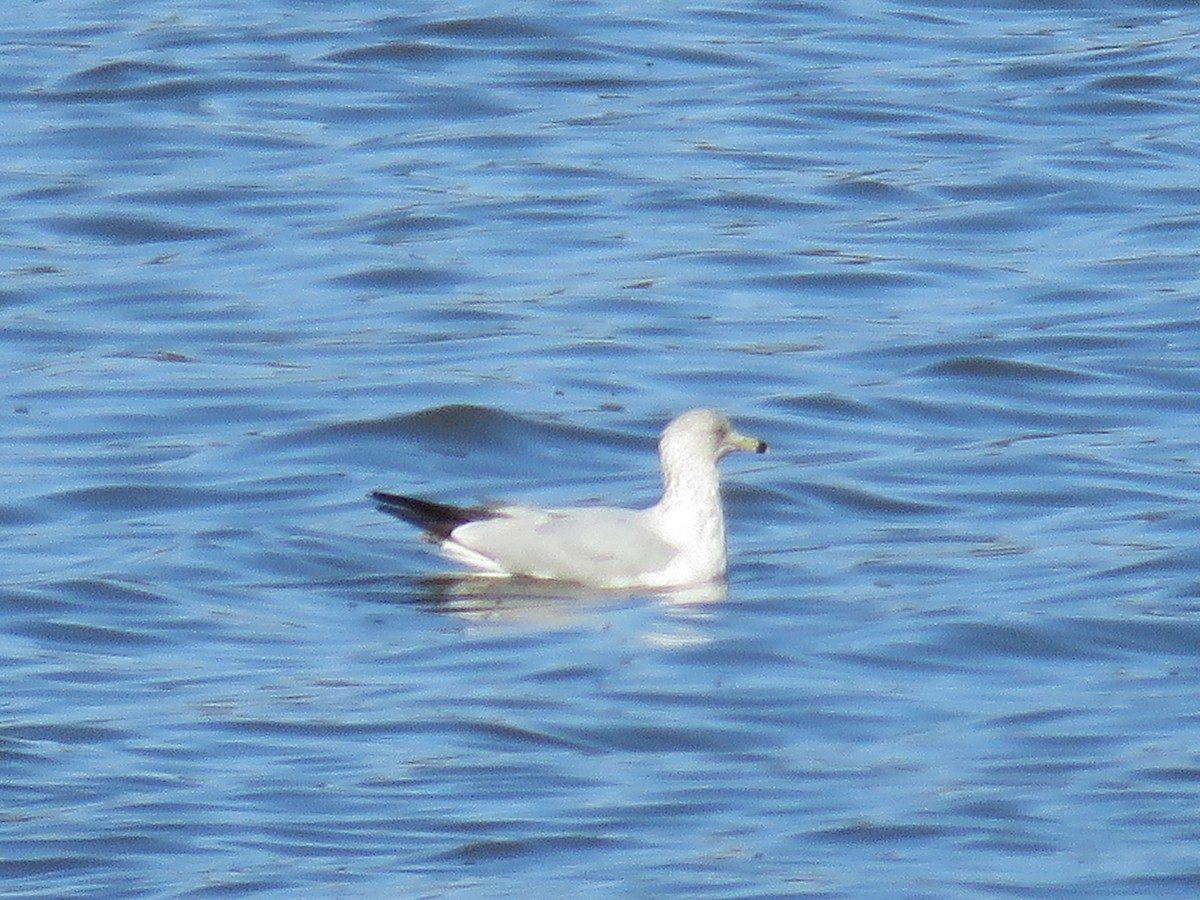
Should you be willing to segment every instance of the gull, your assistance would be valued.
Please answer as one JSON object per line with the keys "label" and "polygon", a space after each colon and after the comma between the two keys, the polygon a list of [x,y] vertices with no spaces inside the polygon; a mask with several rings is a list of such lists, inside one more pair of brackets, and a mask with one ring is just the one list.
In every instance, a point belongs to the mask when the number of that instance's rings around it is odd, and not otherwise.
{"label": "gull", "polygon": [[540,508],[518,505],[461,507],[382,491],[371,492],[380,510],[419,527],[447,558],[483,574],[563,581],[600,589],[667,589],[711,582],[723,578],[726,568],[725,526],[717,462],[731,451],[767,452],[766,442],[737,433],[723,414],[703,407],[680,414],[662,432],[658,446],[664,491],[658,503],[646,509],[599,507]]}

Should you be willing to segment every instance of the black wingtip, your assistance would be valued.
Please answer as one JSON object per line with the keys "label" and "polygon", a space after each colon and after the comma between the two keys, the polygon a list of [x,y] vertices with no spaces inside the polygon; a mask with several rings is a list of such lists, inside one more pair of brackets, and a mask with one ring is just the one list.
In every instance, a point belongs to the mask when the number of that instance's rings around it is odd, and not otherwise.
{"label": "black wingtip", "polygon": [[456,527],[469,522],[491,516],[488,510],[479,508],[465,508],[377,490],[369,495],[377,502],[379,510],[409,523],[438,538],[446,539]]}
{"label": "black wingtip", "polygon": [[411,498],[379,490],[371,491],[369,496],[380,504],[389,505],[401,505],[407,502]]}

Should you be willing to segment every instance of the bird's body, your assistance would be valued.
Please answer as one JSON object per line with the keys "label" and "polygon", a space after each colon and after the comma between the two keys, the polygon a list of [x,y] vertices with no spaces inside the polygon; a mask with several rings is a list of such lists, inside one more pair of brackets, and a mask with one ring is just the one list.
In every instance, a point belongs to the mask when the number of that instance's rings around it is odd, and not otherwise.
{"label": "bird's body", "polygon": [[380,491],[372,493],[380,509],[421,528],[449,558],[481,573],[559,580],[607,589],[665,588],[697,584],[722,577],[726,567],[725,529],[716,462],[731,450],[767,451],[765,442],[737,434],[719,412],[701,408],[680,415],[666,427],[658,444],[665,492],[657,505],[641,510],[605,507],[538,508],[522,506],[458,507]]}

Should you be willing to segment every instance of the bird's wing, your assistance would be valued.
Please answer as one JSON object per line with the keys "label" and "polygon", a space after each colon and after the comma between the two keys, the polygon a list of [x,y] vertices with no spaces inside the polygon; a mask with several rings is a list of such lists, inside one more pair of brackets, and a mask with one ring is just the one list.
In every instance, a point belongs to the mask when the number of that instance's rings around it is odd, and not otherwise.
{"label": "bird's wing", "polygon": [[493,562],[497,572],[563,580],[599,587],[625,586],[645,582],[648,576],[665,569],[680,551],[660,534],[645,511],[608,508],[575,508],[548,510],[520,507],[496,509],[494,518],[468,522],[454,529],[447,541]]}

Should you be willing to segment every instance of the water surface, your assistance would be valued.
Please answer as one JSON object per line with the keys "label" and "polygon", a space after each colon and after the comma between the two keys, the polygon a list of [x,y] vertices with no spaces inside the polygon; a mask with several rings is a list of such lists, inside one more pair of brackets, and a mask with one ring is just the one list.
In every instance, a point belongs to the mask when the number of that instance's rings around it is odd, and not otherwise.
{"label": "water surface", "polygon": [[[612,2],[496,6],[418,4],[390,14],[371,4],[53,3],[15,6],[1,62],[5,221],[0,248],[5,445],[0,646],[5,672],[0,868],[9,897],[111,896],[1078,897],[1193,897],[1200,881],[1195,851],[1200,802],[1198,468],[1199,19],[1186,4],[780,4],[655,8]],[[731,569],[725,590],[709,596],[588,596],[569,589],[465,583],[365,496],[378,487],[455,500],[648,503],[656,499],[655,435],[674,413],[712,404],[773,446],[771,456],[726,460]]]}

